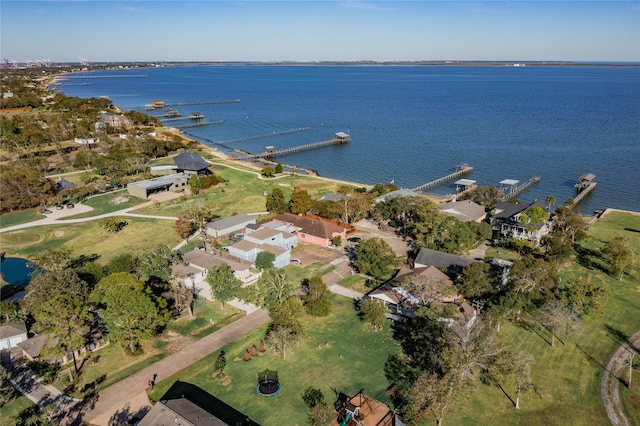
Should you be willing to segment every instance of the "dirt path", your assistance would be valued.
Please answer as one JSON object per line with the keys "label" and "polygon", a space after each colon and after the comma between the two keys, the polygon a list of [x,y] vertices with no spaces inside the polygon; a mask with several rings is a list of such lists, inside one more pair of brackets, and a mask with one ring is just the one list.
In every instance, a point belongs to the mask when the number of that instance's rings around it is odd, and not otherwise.
{"label": "dirt path", "polygon": [[603,402],[610,420],[613,425],[629,426],[630,423],[624,412],[620,398],[620,392],[621,380],[617,375],[624,376],[624,368],[628,361],[630,350],[636,350],[640,345],[640,331],[638,331],[616,350],[607,364],[601,380],[601,391]]}

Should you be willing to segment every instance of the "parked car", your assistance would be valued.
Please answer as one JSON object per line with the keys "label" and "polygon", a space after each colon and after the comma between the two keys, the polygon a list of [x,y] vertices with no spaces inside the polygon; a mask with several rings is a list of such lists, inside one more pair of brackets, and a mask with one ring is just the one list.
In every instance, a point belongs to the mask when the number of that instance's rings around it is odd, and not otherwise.
{"label": "parked car", "polygon": [[72,203],[69,203],[66,205],[67,209],[71,209],[75,207],[76,206]]}
{"label": "parked car", "polygon": [[301,265],[302,263],[300,259],[292,258],[290,263],[292,264]]}
{"label": "parked car", "polygon": [[45,214],[50,214],[53,212],[49,209],[44,209],[40,211],[42,212],[40,213]]}
{"label": "parked car", "polygon": [[58,204],[56,205],[55,206],[56,210],[62,210],[64,207],[62,205]]}

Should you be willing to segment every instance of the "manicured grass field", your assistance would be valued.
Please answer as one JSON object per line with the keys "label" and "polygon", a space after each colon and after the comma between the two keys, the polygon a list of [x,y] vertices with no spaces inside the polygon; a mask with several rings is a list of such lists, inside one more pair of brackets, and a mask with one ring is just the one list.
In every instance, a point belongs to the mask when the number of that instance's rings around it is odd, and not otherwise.
{"label": "manicured grass field", "polygon": [[[298,186],[308,190],[311,196],[317,199],[330,192],[334,192],[342,185],[337,183],[305,176],[289,176],[266,180],[256,178],[255,171],[243,171],[214,165],[210,168],[217,174],[225,178],[228,182],[223,185],[201,193],[158,205],[143,208],[136,211],[138,213],[156,215],[176,216],[193,204],[200,204],[214,206],[216,214],[221,218],[227,217],[237,213],[256,213],[265,211],[265,192],[270,193],[275,188],[281,188],[286,200],[290,198],[290,193],[294,186]],[[231,163],[233,167],[242,168],[241,166]]]}
{"label": "manicured grass field", "polygon": [[19,396],[18,398],[14,399],[3,405],[0,405],[0,426],[13,426],[16,424],[10,419],[20,414],[24,410],[34,405],[27,397],[23,396]]}
{"label": "manicured grass field", "polygon": [[[389,404],[385,390],[389,384],[384,375],[384,364],[389,353],[398,353],[398,344],[392,340],[389,324],[383,331],[375,332],[361,323],[354,310],[352,301],[346,298],[332,296],[332,313],[329,317],[316,319],[305,316],[305,331],[309,336],[287,351],[287,360],[282,360],[280,355],[268,350],[248,362],[242,361],[245,348],[251,349],[252,345],[258,346],[265,333],[264,327],[225,347],[227,362],[224,378],[218,380],[213,366],[220,352],[214,353],[171,378],[159,383],[151,394],[152,400],[158,400],[177,379],[196,385],[247,415],[253,420],[265,426],[278,425],[307,425],[307,408],[300,396],[302,391],[309,386],[321,389],[330,405],[336,399],[332,389],[355,395],[361,388],[368,395]],[[256,393],[257,373],[267,368],[278,371],[281,385],[281,393],[276,397],[263,397]]]}
{"label": "manicured grass field", "polygon": [[[73,219],[96,216],[121,210],[141,204],[147,201],[129,195],[126,191],[119,191],[96,196],[88,199],[82,203],[93,208],[91,212],[84,213],[67,217],[69,219]],[[128,199],[128,201],[116,204],[114,201],[120,198]],[[65,220],[65,218],[61,218],[60,220]]]}
{"label": "manicured grass field", "polygon": [[105,265],[111,258],[124,253],[133,253],[140,250],[153,248],[159,244],[163,244],[173,248],[180,240],[173,228],[173,221],[125,217],[129,224],[117,233],[111,233],[101,228],[98,221],[93,221],[64,225],[47,226],[35,228],[27,232],[44,236],[43,240],[37,244],[18,245],[12,246],[9,250],[9,255],[28,258],[33,254],[47,248],[56,249],[62,247],[66,247],[72,250],[72,256],[89,255],[94,253],[100,256],[98,261]]}
{"label": "manicured grass field", "polygon": [[[545,330],[528,331],[509,324],[500,333],[503,340],[510,347],[532,354],[535,358],[532,376],[535,391],[525,393],[521,399],[521,410],[515,410],[512,403],[499,388],[489,385],[481,385],[469,392],[464,401],[456,404],[453,412],[445,418],[444,423],[460,425],[494,424],[527,425],[557,425],[562,424],[581,425],[604,424],[609,423],[601,398],[600,381],[604,367],[624,336],[628,336],[640,330],[640,281],[638,276],[628,277],[620,281],[610,277],[597,268],[588,269],[576,263],[562,272],[563,279],[573,276],[592,275],[592,280],[609,289],[611,296],[602,313],[586,318],[581,328],[562,343],[556,340],[556,347],[549,346],[550,336]],[[632,246],[638,248],[640,243],[640,218],[635,216],[612,214],[596,222],[589,231],[589,239],[580,244],[584,247],[592,249],[602,246],[604,240],[611,238],[617,232],[629,237]],[[640,411],[632,408],[640,407],[639,388],[637,382],[632,391],[627,390],[625,384],[620,387],[627,414],[632,424],[640,424]],[[507,382],[503,385],[505,392],[515,399],[515,384]],[[619,377],[626,377],[620,372],[616,372]]]}
{"label": "manicured grass field", "polygon": [[186,312],[179,318],[169,324],[168,329],[176,332],[183,336],[200,339],[214,332],[228,324],[241,318],[245,313],[228,304],[223,309],[220,303],[203,300],[197,302],[194,311],[194,318],[190,318]]}
{"label": "manicured grass field", "polygon": [[[42,219],[46,217],[39,213],[37,208],[30,209],[6,213],[0,215],[0,228],[7,227]],[[4,238],[4,234],[3,236],[0,238]]]}

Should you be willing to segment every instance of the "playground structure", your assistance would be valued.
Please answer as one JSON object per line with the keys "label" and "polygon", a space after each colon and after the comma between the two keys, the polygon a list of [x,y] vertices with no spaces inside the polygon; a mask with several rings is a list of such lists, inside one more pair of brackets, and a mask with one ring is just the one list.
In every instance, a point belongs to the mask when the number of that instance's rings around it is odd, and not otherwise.
{"label": "playground structure", "polygon": [[276,396],[280,391],[280,386],[278,378],[278,373],[279,372],[267,369],[258,373],[258,384],[256,390],[260,395],[267,396]]}
{"label": "playground structure", "polygon": [[362,389],[353,396],[349,396],[341,392],[338,393],[338,400],[333,404],[338,414],[337,422],[341,426],[391,426],[393,423],[394,415],[387,405],[366,396],[363,394],[364,389]]}

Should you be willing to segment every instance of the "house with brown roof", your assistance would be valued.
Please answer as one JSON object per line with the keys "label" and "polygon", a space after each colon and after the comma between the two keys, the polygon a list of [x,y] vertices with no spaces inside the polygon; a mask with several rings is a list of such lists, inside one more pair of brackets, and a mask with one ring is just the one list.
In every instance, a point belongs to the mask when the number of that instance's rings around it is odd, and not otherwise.
{"label": "house with brown roof", "polygon": [[329,247],[333,245],[332,239],[338,236],[344,241],[346,238],[346,229],[321,218],[313,217],[314,218],[288,213],[284,213],[277,216],[270,222],[271,226],[278,225],[275,229],[288,230],[294,230],[299,242],[312,244],[324,247]]}

